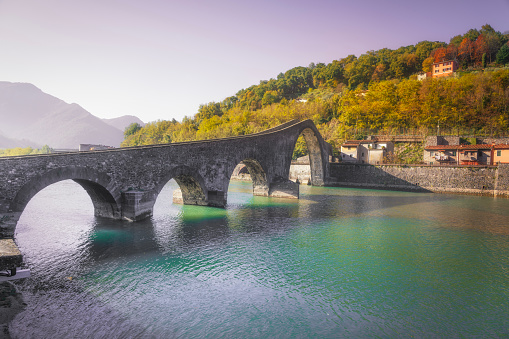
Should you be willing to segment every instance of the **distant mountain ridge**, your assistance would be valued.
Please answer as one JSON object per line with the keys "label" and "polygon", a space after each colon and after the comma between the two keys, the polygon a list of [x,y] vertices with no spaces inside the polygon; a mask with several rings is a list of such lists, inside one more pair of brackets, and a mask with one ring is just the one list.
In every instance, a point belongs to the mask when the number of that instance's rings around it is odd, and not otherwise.
{"label": "distant mountain ridge", "polygon": [[0,149],[9,148],[14,148],[19,147],[23,148],[28,147],[37,148],[41,148],[42,146],[26,139],[20,140],[9,138],[2,135],[0,135]]}
{"label": "distant mountain ridge", "polygon": [[[99,144],[118,147],[123,139],[123,129],[115,126],[121,126],[123,120],[139,119],[135,117],[110,119],[114,120],[115,124],[106,122],[90,113],[76,103],[69,104],[42,91],[34,85],[27,83],[0,82],[0,136],[0,148],[10,148],[14,145],[21,147],[32,144],[37,145],[48,145],[53,148],[73,148],[77,149],[80,143]],[[21,143],[23,138],[25,143]]]}
{"label": "distant mountain ridge", "polygon": [[100,119],[104,122],[122,131],[124,131],[126,127],[133,123],[137,123],[144,128],[145,124],[145,123],[137,117],[135,116],[129,115],[125,115],[120,117],[107,119]]}

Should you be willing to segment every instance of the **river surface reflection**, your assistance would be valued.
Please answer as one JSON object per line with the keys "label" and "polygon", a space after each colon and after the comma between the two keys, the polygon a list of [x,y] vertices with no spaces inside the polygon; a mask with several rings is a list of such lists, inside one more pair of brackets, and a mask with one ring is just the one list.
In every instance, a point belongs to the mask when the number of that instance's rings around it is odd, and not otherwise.
{"label": "river surface reflection", "polygon": [[32,273],[32,278],[16,282],[28,305],[9,325],[13,338],[214,338],[393,337],[500,337],[509,335],[509,199],[302,186],[300,201],[252,197],[250,183],[236,182],[231,183],[226,209],[173,205],[171,199],[176,183],[170,182],[157,200],[152,219],[133,223],[96,218],[89,198],[83,189],[70,180],[50,186],[35,196],[23,214],[16,230],[16,240]]}

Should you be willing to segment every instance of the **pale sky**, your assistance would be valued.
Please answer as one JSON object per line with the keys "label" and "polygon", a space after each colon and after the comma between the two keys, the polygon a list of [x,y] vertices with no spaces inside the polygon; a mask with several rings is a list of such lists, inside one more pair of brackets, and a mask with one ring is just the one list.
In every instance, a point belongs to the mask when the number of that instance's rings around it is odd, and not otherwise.
{"label": "pale sky", "polygon": [[99,118],[112,118],[127,114],[136,115],[144,121],[178,119],[194,115],[200,104],[221,101],[239,90],[269,79],[291,68],[321,62],[327,63],[354,54],[358,56],[369,50],[384,48],[395,49],[424,40],[449,42],[449,38],[488,23],[497,31],[509,31],[509,0],[472,1],[468,0],[425,1],[335,0],[258,0],[254,1],[230,0],[203,1],[197,0],[0,0],[0,81],[27,82],[69,103],[77,103]]}

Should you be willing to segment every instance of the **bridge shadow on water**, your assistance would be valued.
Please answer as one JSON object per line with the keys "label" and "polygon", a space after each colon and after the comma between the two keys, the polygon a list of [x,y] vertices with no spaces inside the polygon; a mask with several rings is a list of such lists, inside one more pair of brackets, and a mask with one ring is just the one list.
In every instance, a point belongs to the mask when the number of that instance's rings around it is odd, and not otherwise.
{"label": "bridge shadow on water", "polygon": [[310,188],[303,186],[301,190],[301,199],[283,199],[251,196],[244,188],[250,184],[242,183],[240,189],[231,191],[228,204],[225,209],[197,206],[162,204],[163,208],[155,211],[154,217],[134,223],[97,218],[97,223],[90,235],[89,248],[91,258],[98,261],[114,258],[158,252],[163,253],[183,253],[199,248],[211,248],[228,244],[230,240],[238,237],[269,238],[302,227],[312,227],[316,224],[331,222],[340,223],[342,219],[370,217],[383,215],[385,210],[415,204],[443,202],[454,198],[454,196],[370,190],[316,187]]}

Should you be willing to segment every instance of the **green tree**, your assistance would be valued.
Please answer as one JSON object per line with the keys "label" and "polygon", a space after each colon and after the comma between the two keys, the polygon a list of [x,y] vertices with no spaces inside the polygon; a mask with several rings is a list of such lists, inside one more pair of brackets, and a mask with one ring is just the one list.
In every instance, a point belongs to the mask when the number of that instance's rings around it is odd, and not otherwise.
{"label": "green tree", "polygon": [[203,105],[203,104],[199,106],[198,112],[195,116],[195,119],[199,125],[203,120],[204,120],[212,118],[214,116],[219,116],[223,115],[223,113],[221,109],[221,103],[211,102],[210,103]]}
{"label": "green tree", "polygon": [[496,57],[496,61],[497,63],[502,65],[508,63],[509,63],[509,46],[506,44],[504,44],[500,49],[497,54]]}
{"label": "green tree", "polygon": [[135,134],[137,132],[143,127],[137,123],[132,123],[124,129],[124,137],[126,138],[130,136]]}
{"label": "green tree", "polygon": [[52,153],[53,150],[47,145],[44,145],[41,149],[41,153],[44,154],[48,154]]}
{"label": "green tree", "polygon": [[266,92],[265,92],[263,97],[262,100],[262,104],[263,106],[267,106],[277,102],[278,100],[278,95],[276,91],[268,91]]}

